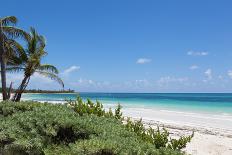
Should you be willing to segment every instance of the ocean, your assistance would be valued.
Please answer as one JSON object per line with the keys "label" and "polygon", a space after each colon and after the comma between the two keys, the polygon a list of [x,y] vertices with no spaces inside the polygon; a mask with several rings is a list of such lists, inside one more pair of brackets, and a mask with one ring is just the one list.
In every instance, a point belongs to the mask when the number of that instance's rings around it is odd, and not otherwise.
{"label": "ocean", "polygon": [[[232,115],[232,93],[78,93],[85,100],[88,98],[94,101],[98,100],[103,103],[104,107],[115,107],[118,103],[122,105],[122,107],[126,109],[129,108],[141,108],[146,109],[167,110],[179,112],[189,112],[200,113],[226,115]],[[75,100],[78,94],[23,94],[22,99],[25,100],[43,101],[57,103],[63,102],[66,100]]]}

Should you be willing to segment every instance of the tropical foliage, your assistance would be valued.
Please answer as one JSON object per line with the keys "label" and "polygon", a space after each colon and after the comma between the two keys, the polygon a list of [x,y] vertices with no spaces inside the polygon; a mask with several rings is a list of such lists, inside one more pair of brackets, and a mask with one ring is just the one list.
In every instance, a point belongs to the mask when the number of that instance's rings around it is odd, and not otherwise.
{"label": "tropical foliage", "polygon": [[189,136],[183,136],[178,139],[174,139],[169,136],[170,135],[168,131],[164,128],[161,130],[158,125],[156,130],[150,127],[148,128],[145,127],[141,119],[137,121],[133,121],[130,117],[124,118],[121,111],[122,108],[120,104],[115,108],[114,113],[112,112],[111,108],[107,111],[104,109],[102,104],[98,101],[97,100],[95,104],[89,99],[87,99],[87,102],[84,102],[80,96],[78,96],[76,101],[68,101],[67,104],[70,107],[81,116],[86,115],[84,114],[92,115],[96,115],[100,117],[114,118],[118,120],[123,123],[123,124],[127,129],[128,130],[137,134],[142,140],[146,142],[154,145],[156,149],[165,148],[176,150],[180,150],[186,147],[186,144],[191,141],[191,140],[194,135],[195,134],[193,134]]}
{"label": "tropical foliage", "polygon": [[[0,154],[16,154],[20,155],[29,154],[41,154],[52,155],[61,154],[68,155],[72,154],[95,155],[139,154],[160,155],[179,155],[184,154],[180,149],[182,148],[177,146],[183,146],[182,141],[176,140],[175,145],[171,142],[167,142],[169,132],[158,130],[149,131],[152,133],[142,132],[146,130],[141,124],[141,122],[123,121],[120,109],[121,107],[112,112],[104,110],[100,103],[96,104],[92,103],[90,100],[85,103],[79,98],[76,102],[77,106],[69,105],[70,102],[65,105],[44,103],[30,102],[29,101],[16,103],[7,101],[0,103]],[[76,110],[77,107],[80,110]]]}
{"label": "tropical foliage", "polygon": [[2,90],[3,100],[9,99],[10,95],[8,93],[7,95],[6,76],[6,65],[9,64],[7,63],[12,64],[12,61],[11,61],[14,57],[18,56],[19,52],[20,45],[15,39],[20,37],[25,39],[28,36],[26,32],[23,30],[19,28],[15,27],[15,26],[17,23],[17,18],[13,16],[6,16],[8,17],[0,18],[0,54],[1,72],[1,76]]}
{"label": "tropical foliage", "polygon": [[[16,91],[14,96],[12,100],[15,101],[20,101],[22,93],[24,92],[29,82],[32,75],[36,73],[49,78],[56,81],[64,87],[63,81],[58,77],[58,71],[56,67],[52,65],[48,64],[41,64],[41,60],[48,54],[45,50],[46,43],[44,37],[38,34],[34,28],[30,28],[30,34],[16,27],[11,26],[17,24],[17,18],[13,16],[8,16],[10,17],[0,18],[0,52],[1,72],[2,90],[3,100],[9,99],[12,87],[12,83],[8,92],[7,93],[6,78],[6,71],[13,72],[18,72],[22,71],[24,73],[24,77],[20,85]],[[27,47],[22,46],[21,44],[16,41],[18,37],[22,37]]]}
{"label": "tropical foliage", "polygon": [[41,61],[43,57],[47,55],[47,53],[45,50],[45,45],[46,45],[44,37],[40,35],[36,32],[34,28],[31,28],[30,34],[29,34],[27,39],[26,40],[27,45],[25,49],[21,48],[21,56],[14,59],[14,63],[13,65],[9,65],[6,69],[7,71],[14,72],[23,71],[24,73],[24,77],[19,87],[14,96],[13,100],[15,101],[19,101],[21,97],[21,95],[26,88],[30,80],[30,77],[35,73],[37,73],[41,75],[49,78],[56,81],[64,87],[63,81],[58,77],[58,73],[59,73],[56,67],[52,65],[48,64],[41,64]]}

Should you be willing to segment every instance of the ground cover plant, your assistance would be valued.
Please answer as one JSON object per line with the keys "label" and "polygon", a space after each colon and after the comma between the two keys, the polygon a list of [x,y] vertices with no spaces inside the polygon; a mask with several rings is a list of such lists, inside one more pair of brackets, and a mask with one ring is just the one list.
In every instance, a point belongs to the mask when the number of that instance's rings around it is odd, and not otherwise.
{"label": "ground cover plant", "polygon": [[85,103],[79,96],[76,101],[69,101],[66,105],[57,104],[41,103],[30,101],[16,103],[16,102],[5,101],[0,103],[0,154],[9,155],[22,155],[26,154],[33,155],[55,155],[59,154],[70,155],[74,154],[83,155],[115,155],[119,154],[126,155],[148,154],[153,155],[178,155],[185,154],[180,150],[190,141],[192,136],[186,137],[182,137],[179,139],[170,139],[168,131],[149,128],[147,130],[143,125],[141,121],[133,121],[129,119],[123,119],[121,111],[121,106],[119,106],[114,110],[105,110],[100,102],[94,103],[88,99]]}

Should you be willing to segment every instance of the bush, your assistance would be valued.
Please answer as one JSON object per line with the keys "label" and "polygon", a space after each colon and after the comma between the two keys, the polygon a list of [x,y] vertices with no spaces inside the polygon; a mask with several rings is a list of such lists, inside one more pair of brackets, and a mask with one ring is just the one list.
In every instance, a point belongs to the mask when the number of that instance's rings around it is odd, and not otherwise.
{"label": "bush", "polygon": [[[88,109],[85,104],[80,104],[73,106],[69,105],[69,106],[57,104],[45,104],[33,102],[23,102],[19,103],[5,102],[0,102],[0,154],[8,155],[22,155],[26,154],[33,155],[44,155],[42,154],[50,155],[65,154],[69,155],[71,154],[86,155],[84,154],[95,155],[138,154],[163,155],[179,155],[183,153],[170,147],[160,147],[159,149],[151,142],[143,138],[138,134],[140,129],[136,131],[136,127],[129,128],[121,122],[121,107],[116,108],[115,113],[111,111],[105,112],[100,104],[96,105],[88,101]],[[81,105],[84,109],[80,108]]]}
{"label": "bush", "polygon": [[96,101],[96,104],[94,103],[89,99],[88,98],[86,104],[79,95],[75,101],[69,100],[71,101],[67,101],[66,105],[68,105],[70,107],[77,113],[81,116],[83,116],[85,114],[92,115],[96,115],[100,117],[110,117],[115,118],[119,120],[123,119],[122,118],[122,114],[121,109],[122,108],[120,104],[116,107],[115,112],[113,114],[111,107],[108,112],[104,109],[102,104],[98,101]]}
{"label": "bush", "polygon": [[96,104],[91,101],[88,98],[86,103],[82,100],[80,96],[78,96],[76,101],[69,101],[67,104],[74,109],[75,112],[82,116],[84,114],[89,114],[96,115],[102,117],[110,117],[122,121],[124,120],[124,125],[126,129],[137,134],[137,136],[141,138],[144,141],[150,143],[154,145],[156,149],[164,148],[168,148],[174,150],[180,150],[186,147],[186,144],[192,140],[193,134],[189,136],[185,137],[185,136],[181,137],[178,139],[173,139],[169,137],[169,132],[164,128],[163,127],[162,132],[158,126],[156,130],[150,127],[147,130],[144,126],[141,119],[138,121],[133,121],[129,118],[128,117],[125,121],[122,115],[121,109],[122,109],[121,105],[118,105],[115,110],[114,115],[111,109],[107,112],[104,110],[103,105],[99,102],[97,100]]}
{"label": "bush", "polygon": [[[24,101],[25,102],[15,103],[7,101],[2,101],[0,104],[0,116],[4,116],[5,117],[9,115],[11,115],[15,113],[23,112],[32,110],[33,108],[42,106],[43,104],[38,102]],[[11,104],[8,104],[9,103]]]}
{"label": "bush", "polygon": [[143,141],[153,144],[157,149],[163,148],[167,148],[175,150],[180,150],[184,148],[185,148],[187,143],[190,142],[193,137],[194,134],[193,134],[189,136],[183,136],[178,139],[173,139],[168,136],[170,135],[169,133],[164,127],[161,131],[158,125],[157,130],[154,129],[150,127],[147,130],[144,126],[141,119],[138,121],[132,121],[130,120],[132,119],[128,118],[125,125],[127,129],[136,133],[139,137],[143,139]]}

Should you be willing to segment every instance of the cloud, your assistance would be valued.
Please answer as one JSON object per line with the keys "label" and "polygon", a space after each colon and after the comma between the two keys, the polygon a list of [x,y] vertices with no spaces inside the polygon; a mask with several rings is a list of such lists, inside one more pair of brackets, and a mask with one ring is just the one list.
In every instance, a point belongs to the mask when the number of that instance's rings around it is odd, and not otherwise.
{"label": "cloud", "polygon": [[136,81],[132,83],[135,83],[133,85],[137,87],[146,87],[150,85],[150,82],[148,80],[144,79],[140,80],[134,80]]}
{"label": "cloud", "polygon": [[31,83],[41,83],[41,80],[43,84],[48,83],[53,83],[54,82],[55,84],[55,81],[50,79],[50,78],[44,76],[37,73],[34,73],[32,77],[31,75]]}
{"label": "cloud", "polygon": [[141,64],[150,63],[151,61],[151,59],[143,58],[139,58],[136,62],[137,64]]}
{"label": "cloud", "polygon": [[78,84],[81,85],[94,85],[96,83],[92,80],[79,78],[81,79],[78,80]]}
{"label": "cloud", "polygon": [[187,55],[192,56],[206,56],[210,53],[203,51],[189,51],[188,50]]}
{"label": "cloud", "polygon": [[[28,85],[27,89],[57,89],[55,88],[59,89],[61,88],[55,81],[45,77],[37,73],[34,73],[32,77],[31,75],[30,81]],[[21,83],[24,77],[24,74],[22,73],[10,73],[8,74],[7,75],[7,85],[9,86],[10,83],[13,82],[13,88],[18,88],[18,87]]]}
{"label": "cloud", "polygon": [[212,79],[212,70],[211,69],[207,69],[205,72],[205,75],[209,81],[210,80]]}
{"label": "cloud", "polygon": [[227,73],[227,74],[232,80],[232,70],[229,70]]}
{"label": "cloud", "polygon": [[171,83],[182,83],[188,81],[188,78],[187,77],[179,78],[172,77],[168,76],[164,77],[161,77],[157,82],[159,86],[164,87],[162,86],[167,86]]}
{"label": "cloud", "polygon": [[62,74],[67,75],[71,73],[72,72],[76,71],[80,69],[80,66],[72,66],[70,67],[65,70],[64,71]]}
{"label": "cloud", "polygon": [[75,87],[73,88],[76,89],[79,91],[84,91],[82,92],[88,91],[88,92],[90,91],[95,92],[99,91],[102,92],[106,91],[110,89],[114,90],[114,88],[113,88],[111,83],[107,81],[97,81],[85,78],[79,78],[78,80],[71,82],[70,82],[67,84],[71,87]]}
{"label": "cloud", "polygon": [[[220,75],[219,74],[218,79],[222,80],[224,78],[222,77],[224,76]],[[229,72],[228,70],[228,74],[229,76]],[[232,73],[231,76],[232,78]]]}
{"label": "cloud", "polygon": [[191,70],[195,70],[199,68],[199,66],[195,65],[193,65],[188,68]]}

